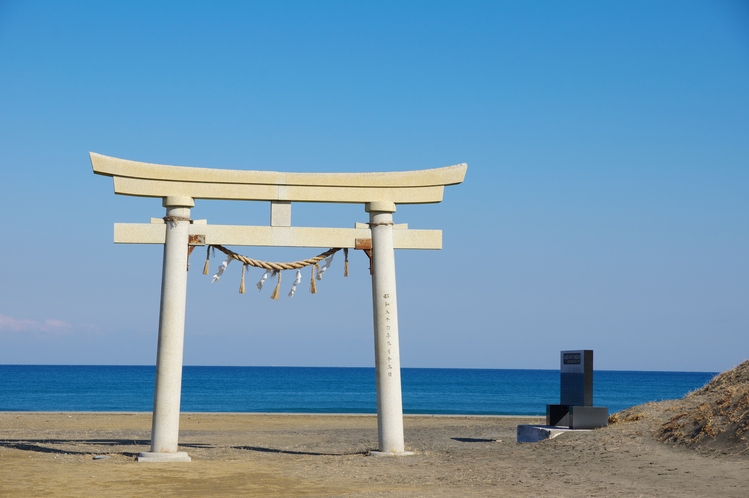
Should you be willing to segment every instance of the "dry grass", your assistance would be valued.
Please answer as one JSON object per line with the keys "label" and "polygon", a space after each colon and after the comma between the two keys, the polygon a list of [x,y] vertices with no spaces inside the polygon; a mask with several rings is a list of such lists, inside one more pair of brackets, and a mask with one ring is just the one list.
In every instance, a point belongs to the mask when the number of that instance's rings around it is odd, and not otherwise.
{"label": "dry grass", "polygon": [[635,409],[631,410],[627,410],[613,414],[609,417],[608,421],[609,425],[614,425],[622,423],[639,421],[645,419],[645,413],[640,410]]}
{"label": "dry grass", "polygon": [[609,424],[613,426],[631,423],[638,425],[638,430],[651,433],[656,440],[713,454],[749,455],[749,373],[749,360],[732,369],[718,375],[702,388],[690,393],[681,399],[640,405],[609,416]]}
{"label": "dry grass", "polygon": [[704,387],[675,402],[662,413],[677,412],[656,428],[655,436],[658,440],[700,449],[725,453],[742,453],[749,448],[749,442],[744,435],[749,429],[749,360],[733,369],[718,375]]}

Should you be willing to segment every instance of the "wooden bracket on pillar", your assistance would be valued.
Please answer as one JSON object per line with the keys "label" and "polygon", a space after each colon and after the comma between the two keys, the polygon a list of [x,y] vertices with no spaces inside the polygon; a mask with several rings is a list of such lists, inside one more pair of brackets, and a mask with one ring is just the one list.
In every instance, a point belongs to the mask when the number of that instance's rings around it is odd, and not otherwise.
{"label": "wooden bracket on pillar", "polygon": [[205,246],[205,235],[188,235],[188,271],[189,269],[189,258],[196,246]]}
{"label": "wooden bracket on pillar", "polygon": [[362,250],[366,254],[369,259],[370,263],[370,275],[374,275],[374,270],[372,256],[372,238],[356,238],[355,241],[355,249]]}

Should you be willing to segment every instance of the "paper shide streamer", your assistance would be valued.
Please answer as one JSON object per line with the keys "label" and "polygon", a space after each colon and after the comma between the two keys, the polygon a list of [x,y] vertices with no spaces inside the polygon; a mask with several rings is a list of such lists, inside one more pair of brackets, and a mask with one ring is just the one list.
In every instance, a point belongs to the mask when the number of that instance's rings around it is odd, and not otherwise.
{"label": "paper shide streamer", "polygon": [[272,270],[266,270],[262,276],[260,280],[256,285],[259,291],[261,291],[265,282],[272,272]]}
{"label": "paper shide streamer", "polygon": [[212,279],[212,283],[218,282],[220,278],[223,274],[232,260],[230,256],[227,260],[223,261],[218,270],[217,273],[213,275]]}
{"label": "paper shide streamer", "polygon": [[301,281],[302,277],[301,273],[301,269],[297,269],[295,279],[291,289],[288,294],[289,297],[293,297],[296,291],[297,287]]}

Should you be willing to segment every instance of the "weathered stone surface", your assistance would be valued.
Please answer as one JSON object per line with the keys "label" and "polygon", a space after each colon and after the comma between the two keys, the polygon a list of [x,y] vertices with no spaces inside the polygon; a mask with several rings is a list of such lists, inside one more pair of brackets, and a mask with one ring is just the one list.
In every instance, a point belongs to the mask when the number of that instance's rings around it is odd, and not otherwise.
{"label": "weathered stone surface", "polygon": [[91,152],[90,156],[94,173],[113,177],[116,194],[151,197],[181,196],[196,199],[208,199],[348,203],[429,203],[440,202],[443,197],[444,186],[463,182],[467,168],[465,163],[446,167],[413,171],[362,173],[295,173],[180,167],[138,162],[106,156]]}

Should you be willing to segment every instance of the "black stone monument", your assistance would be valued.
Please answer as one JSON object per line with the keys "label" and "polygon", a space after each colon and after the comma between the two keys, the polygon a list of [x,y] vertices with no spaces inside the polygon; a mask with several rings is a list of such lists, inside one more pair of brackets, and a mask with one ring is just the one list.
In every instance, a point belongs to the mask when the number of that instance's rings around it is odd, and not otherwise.
{"label": "black stone monument", "polygon": [[576,350],[574,351],[562,351],[560,358],[560,404],[546,405],[546,426],[566,426],[572,429],[590,429],[608,426],[608,407],[593,407],[593,350]]}

